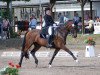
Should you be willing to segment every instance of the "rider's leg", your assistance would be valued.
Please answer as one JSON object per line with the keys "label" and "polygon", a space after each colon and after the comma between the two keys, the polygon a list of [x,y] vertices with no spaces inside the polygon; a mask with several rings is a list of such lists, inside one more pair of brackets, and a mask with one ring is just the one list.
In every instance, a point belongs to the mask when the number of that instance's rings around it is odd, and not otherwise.
{"label": "rider's leg", "polygon": [[52,39],[52,35],[49,35],[48,38],[48,44],[51,45]]}
{"label": "rider's leg", "polygon": [[48,37],[47,41],[48,39],[48,43],[47,47],[51,47],[52,45],[51,46],[52,40],[52,26],[50,26],[48,30]]}

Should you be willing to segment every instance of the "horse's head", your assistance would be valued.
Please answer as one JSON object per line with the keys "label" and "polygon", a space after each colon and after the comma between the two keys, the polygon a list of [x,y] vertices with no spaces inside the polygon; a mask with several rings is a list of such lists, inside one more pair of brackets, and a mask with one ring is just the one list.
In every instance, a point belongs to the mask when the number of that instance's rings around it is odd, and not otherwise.
{"label": "horse's head", "polygon": [[73,23],[73,21],[68,21],[66,25],[67,30],[71,33],[72,37],[75,38],[77,37],[77,28]]}
{"label": "horse's head", "polygon": [[72,35],[73,38],[76,38],[77,36],[77,29],[75,25],[73,24],[72,23],[72,27],[70,31]]}

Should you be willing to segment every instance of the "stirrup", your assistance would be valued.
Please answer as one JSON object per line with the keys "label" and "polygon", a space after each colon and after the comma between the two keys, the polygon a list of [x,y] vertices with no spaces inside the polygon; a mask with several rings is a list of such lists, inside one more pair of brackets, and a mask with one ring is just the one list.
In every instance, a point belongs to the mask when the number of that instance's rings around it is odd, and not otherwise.
{"label": "stirrup", "polygon": [[51,44],[46,44],[48,45],[45,47],[49,48],[53,46]]}

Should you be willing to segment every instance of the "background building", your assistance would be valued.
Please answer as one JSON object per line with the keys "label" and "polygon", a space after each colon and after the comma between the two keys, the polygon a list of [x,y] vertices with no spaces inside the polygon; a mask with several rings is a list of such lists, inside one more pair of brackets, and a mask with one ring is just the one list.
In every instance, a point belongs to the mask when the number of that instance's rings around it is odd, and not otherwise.
{"label": "background building", "polygon": [[[49,6],[50,0],[32,0],[28,2],[20,1],[16,1],[12,2],[13,10],[13,17],[17,17],[18,20],[30,20],[30,17],[33,13],[39,20],[39,18],[42,13],[42,17],[44,14],[44,10],[46,6],[47,8],[48,4]],[[58,20],[58,15],[60,12],[66,14],[69,19],[73,19],[74,13],[76,10],[80,17],[81,15],[81,8],[80,3],[77,2],[77,0],[67,0],[65,1],[61,1],[63,2],[57,1],[53,8],[53,12],[55,13],[54,17],[55,15],[55,20]],[[98,16],[100,16],[100,9],[99,11],[100,7],[99,9],[100,5],[100,1],[98,0],[91,0],[93,4],[92,7],[93,5],[92,11],[93,9],[93,17]],[[90,4],[87,2],[84,8],[85,12],[84,11],[85,19],[88,19],[90,15]],[[6,9],[6,3],[4,2],[0,2],[1,14],[1,15],[5,15],[7,13],[4,13]]]}

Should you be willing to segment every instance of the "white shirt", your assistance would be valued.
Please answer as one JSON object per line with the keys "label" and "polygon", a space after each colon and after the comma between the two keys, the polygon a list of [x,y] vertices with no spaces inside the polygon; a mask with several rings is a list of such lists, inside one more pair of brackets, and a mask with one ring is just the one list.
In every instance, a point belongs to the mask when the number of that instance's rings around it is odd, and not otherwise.
{"label": "white shirt", "polygon": [[85,27],[89,29],[90,29],[94,23],[94,21],[93,20],[89,20],[88,22],[89,26]]}
{"label": "white shirt", "polygon": [[32,27],[36,27],[37,24],[37,20],[36,19],[32,19],[29,24],[31,28]]}

